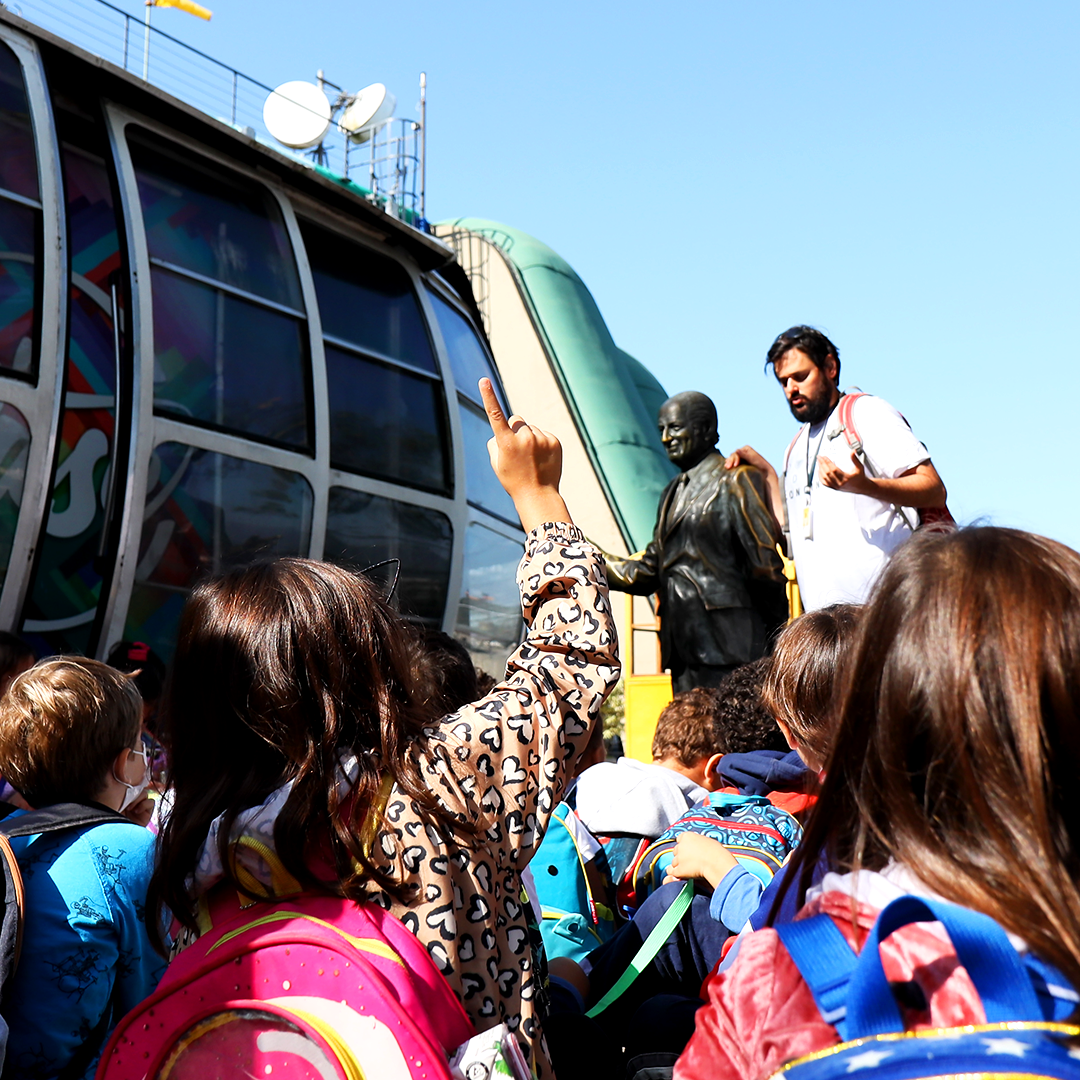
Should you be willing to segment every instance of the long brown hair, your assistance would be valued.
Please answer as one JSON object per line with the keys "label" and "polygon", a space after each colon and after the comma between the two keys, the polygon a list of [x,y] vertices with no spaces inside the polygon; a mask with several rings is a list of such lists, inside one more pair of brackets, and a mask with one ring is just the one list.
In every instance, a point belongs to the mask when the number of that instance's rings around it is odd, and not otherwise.
{"label": "long brown hair", "polygon": [[[157,916],[168,907],[184,925],[194,928],[195,920],[187,885],[214,818],[224,815],[219,834],[221,861],[236,888],[251,892],[237,879],[227,854],[228,837],[237,816],[291,780],[293,789],[274,827],[275,849],[292,876],[309,888],[359,897],[362,883],[372,876],[393,892],[395,884],[373,867],[359,840],[364,813],[374,800],[385,772],[437,823],[450,814],[439,805],[406,751],[431,716],[417,701],[408,628],[384,601],[376,585],[361,575],[327,563],[288,558],[233,571],[197,586],[183,612],[173,670],[164,700],[163,733],[176,800],[160,837],[158,863],[149,888],[148,909]],[[308,865],[313,832],[329,841],[338,880],[318,880]],[[359,757],[359,776],[343,800],[337,786],[342,752]]]}
{"label": "long brown hair", "polygon": [[917,535],[890,560],[866,607],[838,705],[839,727],[820,798],[787,879],[804,893],[822,857],[833,870],[880,869],[893,858],[944,898],[990,915],[1080,987],[1080,613],[1080,554],[1052,540],[1005,528],[971,528],[948,535]]}

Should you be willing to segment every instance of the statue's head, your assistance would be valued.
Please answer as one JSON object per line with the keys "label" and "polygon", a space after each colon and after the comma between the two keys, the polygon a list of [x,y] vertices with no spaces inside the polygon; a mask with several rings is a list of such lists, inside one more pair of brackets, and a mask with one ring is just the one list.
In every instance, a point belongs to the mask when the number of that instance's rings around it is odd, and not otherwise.
{"label": "statue's head", "polygon": [[689,391],[672,396],[661,406],[658,418],[660,437],[670,460],[683,471],[690,469],[715,448],[718,438],[716,409],[710,398],[700,392]]}

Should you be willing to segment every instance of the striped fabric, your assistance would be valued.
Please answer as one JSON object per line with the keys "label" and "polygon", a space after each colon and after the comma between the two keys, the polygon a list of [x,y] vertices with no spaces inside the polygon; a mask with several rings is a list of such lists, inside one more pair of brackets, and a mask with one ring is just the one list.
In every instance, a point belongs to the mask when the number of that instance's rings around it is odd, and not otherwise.
{"label": "striped fabric", "polygon": [[767,797],[723,792],[713,792],[704,803],[688,811],[642,853],[634,870],[635,897],[638,905],[653,891],[661,885],[672,858],[678,835],[685,831],[699,832],[722,843],[746,869],[767,885],[802,837],[802,828],[790,813],[773,805]]}

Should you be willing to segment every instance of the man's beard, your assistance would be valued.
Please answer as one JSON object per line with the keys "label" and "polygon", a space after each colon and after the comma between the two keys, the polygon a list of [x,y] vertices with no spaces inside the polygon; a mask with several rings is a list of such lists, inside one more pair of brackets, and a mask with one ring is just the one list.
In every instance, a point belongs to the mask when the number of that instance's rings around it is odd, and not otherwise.
{"label": "man's beard", "polygon": [[813,425],[817,424],[825,420],[831,412],[833,407],[830,401],[831,395],[813,399],[804,399],[803,403],[798,407],[789,404],[789,408],[796,420]]}

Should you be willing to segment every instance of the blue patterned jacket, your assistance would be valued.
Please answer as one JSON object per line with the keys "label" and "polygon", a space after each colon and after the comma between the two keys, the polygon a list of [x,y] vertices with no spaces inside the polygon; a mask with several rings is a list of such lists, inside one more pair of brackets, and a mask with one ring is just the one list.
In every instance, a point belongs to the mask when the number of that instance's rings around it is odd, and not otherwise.
{"label": "blue patterned jacket", "polygon": [[[115,1021],[155,989],[167,963],[148,943],[145,921],[146,892],[152,871],[155,837],[149,830],[134,824],[108,823],[78,832],[12,838],[11,842],[25,882],[26,908],[22,954],[4,1013],[10,1029],[4,1072],[5,1080],[43,1080],[56,1076],[95,1028],[109,1004],[115,985],[116,1005],[113,1016]],[[83,1075],[92,1078],[98,1058],[96,1054]]]}

